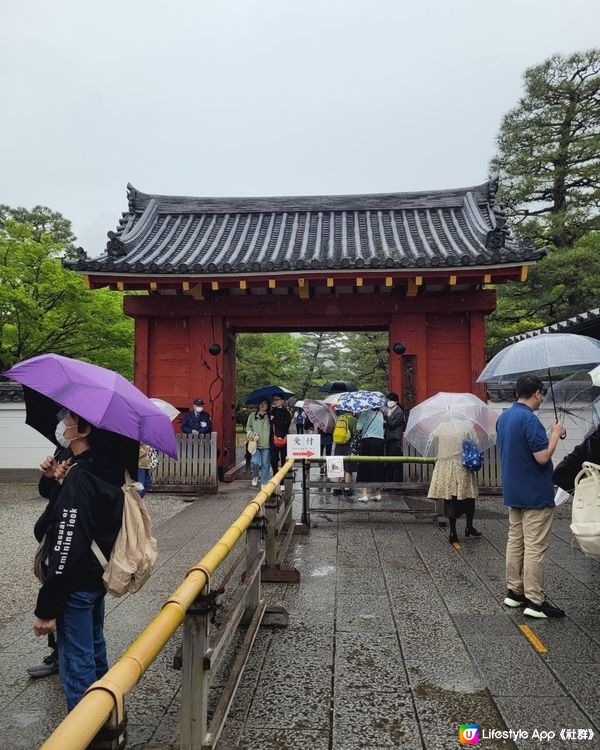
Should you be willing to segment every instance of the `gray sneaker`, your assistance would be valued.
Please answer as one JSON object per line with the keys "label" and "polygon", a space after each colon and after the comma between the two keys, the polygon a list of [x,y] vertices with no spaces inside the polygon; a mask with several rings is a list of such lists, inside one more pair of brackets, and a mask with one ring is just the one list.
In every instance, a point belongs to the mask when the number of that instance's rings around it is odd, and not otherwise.
{"label": "gray sneaker", "polygon": [[44,658],[41,663],[27,668],[26,670],[29,676],[33,678],[40,678],[52,675],[58,673],[59,669],[58,666],[58,656],[56,651],[54,651]]}

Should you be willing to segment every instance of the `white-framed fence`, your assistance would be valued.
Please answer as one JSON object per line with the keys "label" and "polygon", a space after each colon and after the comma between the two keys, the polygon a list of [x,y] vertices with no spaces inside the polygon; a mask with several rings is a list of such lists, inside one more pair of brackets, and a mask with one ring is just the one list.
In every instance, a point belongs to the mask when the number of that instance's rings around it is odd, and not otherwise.
{"label": "white-framed fence", "polygon": [[177,435],[178,459],[173,459],[163,454],[159,454],[159,466],[152,471],[153,491],[163,492],[194,493],[210,493],[217,492],[218,488],[217,457],[217,433],[213,432],[208,435],[193,435],[181,434]]}

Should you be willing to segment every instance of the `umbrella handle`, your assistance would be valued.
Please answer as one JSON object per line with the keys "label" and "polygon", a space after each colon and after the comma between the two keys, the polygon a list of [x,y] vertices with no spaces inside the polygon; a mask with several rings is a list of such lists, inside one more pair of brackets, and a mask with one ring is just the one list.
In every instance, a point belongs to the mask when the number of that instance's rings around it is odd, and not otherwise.
{"label": "umbrella handle", "polygon": [[558,416],[555,398],[554,399],[553,383],[550,368],[548,368],[547,373],[548,371],[548,376],[550,385],[550,389],[553,405],[555,415],[555,419],[557,422],[559,421]]}

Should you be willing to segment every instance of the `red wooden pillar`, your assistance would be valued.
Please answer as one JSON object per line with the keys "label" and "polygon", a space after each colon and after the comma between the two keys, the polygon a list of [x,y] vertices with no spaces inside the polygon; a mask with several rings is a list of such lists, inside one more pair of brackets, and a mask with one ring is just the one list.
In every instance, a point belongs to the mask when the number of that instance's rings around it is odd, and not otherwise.
{"label": "red wooden pillar", "polygon": [[[414,404],[405,403],[409,407],[427,398],[427,327],[425,313],[395,314],[390,317],[389,333],[390,353],[389,381],[391,390],[398,393],[402,402],[414,400]],[[397,343],[403,344],[406,348],[405,352],[400,355],[394,354],[393,347]]]}
{"label": "red wooden pillar", "polygon": [[471,373],[471,387],[472,393],[485,401],[487,397],[485,384],[476,382],[485,365],[485,320],[484,313],[478,312],[470,312],[470,341]]}
{"label": "red wooden pillar", "polygon": [[149,321],[148,317],[136,317],[134,331],[134,385],[148,396],[148,370],[149,348]]}

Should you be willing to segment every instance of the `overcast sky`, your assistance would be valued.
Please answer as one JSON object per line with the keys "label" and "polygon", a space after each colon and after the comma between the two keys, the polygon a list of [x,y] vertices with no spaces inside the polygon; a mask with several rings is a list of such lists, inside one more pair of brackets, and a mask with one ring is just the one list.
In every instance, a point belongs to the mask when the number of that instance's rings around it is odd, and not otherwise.
{"label": "overcast sky", "polygon": [[145,192],[205,196],[337,194],[449,188],[484,182],[502,115],[519,101],[522,71],[557,52],[569,53],[599,45],[600,3],[596,0],[413,1],[399,0],[115,0],[0,0],[0,202],[15,206],[47,205],[71,219],[80,244],[94,257],[105,247],[107,231],[115,228],[121,212],[127,210],[126,182]]}

